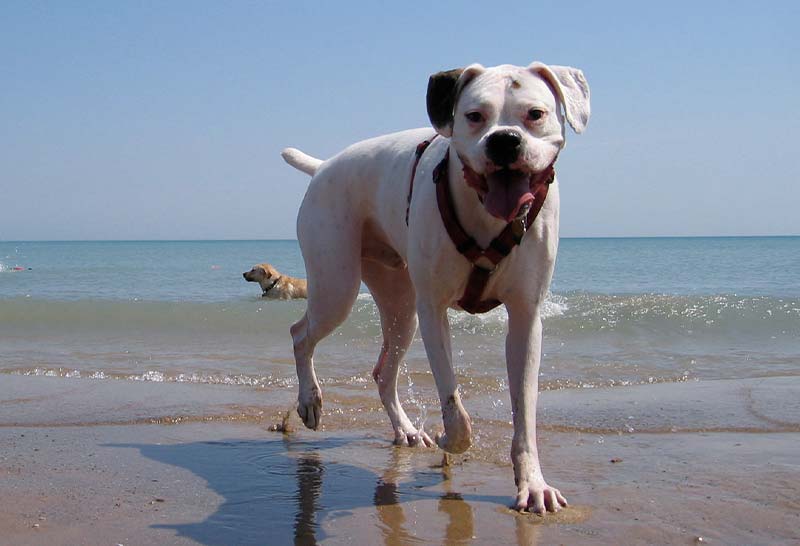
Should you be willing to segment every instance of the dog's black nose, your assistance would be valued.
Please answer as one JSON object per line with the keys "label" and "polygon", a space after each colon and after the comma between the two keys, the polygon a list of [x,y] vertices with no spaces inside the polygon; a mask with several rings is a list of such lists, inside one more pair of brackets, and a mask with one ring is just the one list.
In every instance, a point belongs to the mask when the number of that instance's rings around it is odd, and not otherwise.
{"label": "dog's black nose", "polygon": [[497,166],[506,166],[515,162],[519,155],[522,142],[521,134],[513,130],[502,130],[489,135],[486,142],[486,153],[488,158]]}

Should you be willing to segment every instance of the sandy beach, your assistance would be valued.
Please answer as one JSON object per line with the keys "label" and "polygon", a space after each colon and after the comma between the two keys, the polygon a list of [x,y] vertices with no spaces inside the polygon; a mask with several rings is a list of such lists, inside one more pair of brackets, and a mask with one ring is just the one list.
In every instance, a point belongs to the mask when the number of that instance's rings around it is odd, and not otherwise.
{"label": "sandy beach", "polygon": [[[788,544],[800,540],[800,462],[800,381],[795,379],[694,382],[659,390],[640,387],[547,392],[542,395],[541,451],[546,476],[566,493],[572,506],[555,516],[518,515],[507,508],[514,490],[503,437],[510,437],[510,427],[476,419],[476,448],[443,467],[440,450],[392,448],[375,410],[375,426],[350,427],[333,407],[321,433],[298,429],[289,434],[267,430],[291,404],[294,389],[286,388],[283,397],[251,390],[230,398],[231,389],[202,385],[158,384],[5,376],[0,384],[0,485],[2,544],[311,544],[506,543],[529,544]],[[629,422],[632,432],[602,431],[602,423]],[[594,421],[601,427],[588,432],[583,424]],[[79,403],[91,395],[91,405]]]}

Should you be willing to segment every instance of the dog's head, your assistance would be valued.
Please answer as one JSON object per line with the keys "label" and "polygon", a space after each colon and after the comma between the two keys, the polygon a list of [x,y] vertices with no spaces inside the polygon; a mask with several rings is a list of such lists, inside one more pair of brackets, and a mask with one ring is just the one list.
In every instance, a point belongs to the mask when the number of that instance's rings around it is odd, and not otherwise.
{"label": "dog's head", "polygon": [[590,115],[589,87],[581,71],[572,67],[550,66],[535,62],[527,67],[504,65],[488,68],[475,64],[468,67],[434,74],[429,80],[427,98],[428,114],[434,127],[440,135],[451,139],[451,145],[463,164],[467,182],[479,192],[487,212],[508,222],[526,214],[534,199],[530,188],[537,175],[545,171],[552,165],[565,142],[565,119],[578,134],[585,129]]}
{"label": "dog's head", "polygon": [[267,263],[254,265],[250,271],[243,273],[244,279],[249,282],[256,282],[262,284],[269,283],[278,279],[280,275],[278,271],[274,267]]}

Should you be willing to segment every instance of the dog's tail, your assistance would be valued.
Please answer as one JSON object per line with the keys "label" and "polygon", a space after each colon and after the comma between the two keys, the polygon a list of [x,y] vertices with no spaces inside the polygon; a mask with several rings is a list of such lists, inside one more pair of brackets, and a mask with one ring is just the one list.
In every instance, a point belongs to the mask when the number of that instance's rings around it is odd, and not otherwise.
{"label": "dog's tail", "polygon": [[323,161],[317,158],[315,158],[295,148],[286,148],[281,153],[282,157],[287,163],[295,168],[312,176],[314,175]]}

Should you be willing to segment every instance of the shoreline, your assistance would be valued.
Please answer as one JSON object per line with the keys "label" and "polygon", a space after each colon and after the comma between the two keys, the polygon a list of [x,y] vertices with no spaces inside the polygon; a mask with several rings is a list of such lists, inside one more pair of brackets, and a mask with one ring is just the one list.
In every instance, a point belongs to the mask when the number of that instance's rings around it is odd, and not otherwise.
{"label": "shoreline", "polygon": [[[700,536],[708,543],[776,544],[800,540],[797,449],[800,419],[798,378],[746,381],[677,384],[662,389],[626,387],[545,392],[541,399],[540,451],[546,479],[564,492],[572,506],[555,516],[518,515],[508,508],[514,493],[513,474],[507,459],[509,427],[478,417],[474,448],[442,469],[442,451],[391,447],[387,425],[379,410],[352,426],[350,417],[327,407],[326,431],[312,432],[300,427],[290,434],[267,431],[294,396],[294,388],[273,392],[219,387],[121,382],[108,386],[91,380],[4,376],[0,382],[0,501],[6,509],[0,518],[5,540],[15,544],[215,544],[310,543],[481,543],[485,542],[594,544],[599,543],[693,544]],[[583,419],[610,422],[627,419],[626,413],[635,414],[641,427],[673,412],[678,422],[751,419],[728,432],[620,432],[613,434],[558,429],[561,424]],[[102,424],[103,418],[127,411],[155,417],[178,409],[201,420],[171,424]],[[11,416],[28,415],[28,424],[9,422]],[[792,426],[782,432],[774,418]],[[202,419],[212,413],[228,420]],[[83,426],[66,421],[81,416]],[[746,432],[755,422],[760,430]]]}

